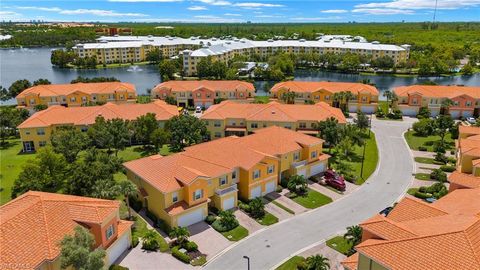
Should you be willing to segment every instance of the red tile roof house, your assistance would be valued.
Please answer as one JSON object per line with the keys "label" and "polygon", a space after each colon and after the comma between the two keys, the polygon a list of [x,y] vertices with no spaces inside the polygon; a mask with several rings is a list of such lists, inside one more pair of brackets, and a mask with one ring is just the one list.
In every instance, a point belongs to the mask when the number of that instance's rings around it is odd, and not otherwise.
{"label": "red tile roof house", "polygon": [[215,99],[224,99],[241,101],[245,102],[255,96],[255,89],[252,83],[237,80],[221,81],[198,80],[196,81],[169,81],[158,84],[151,92],[152,99],[165,99],[169,96],[174,97],[177,102],[177,106],[185,107],[190,106],[198,106],[207,108],[214,104]]}
{"label": "red tile roof house", "polygon": [[24,194],[0,207],[0,269],[38,269],[53,270],[60,269],[60,255],[61,249],[58,243],[67,235],[73,235],[75,226],[82,226],[90,231],[95,239],[95,247],[105,249],[106,253],[105,264],[107,268],[131,245],[131,227],[133,222],[121,220],[119,216],[120,201],[116,201],[42,192],[30,191]]}
{"label": "red tile roof house", "polygon": [[453,101],[454,105],[450,107],[448,111],[453,118],[479,116],[480,112],[480,87],[454,86],[410,85],[412,86],[403,86],[395,88],[394,91],[398,97],[397,106],[405,116],[417,116],[420,107],[429,107],[432,116],[437,116],[440,112],[442,103],[444,100],[449,99]]}
{"label": "red tile roof house", "polygon": [[466,126],[461,125],[459,128],[459,138],[456,143],[457,153],[457,169],[450,175],[448,179],[450,183],[449,190],[452,191],[456,189],[469,188],[480,188],[480,127]]}

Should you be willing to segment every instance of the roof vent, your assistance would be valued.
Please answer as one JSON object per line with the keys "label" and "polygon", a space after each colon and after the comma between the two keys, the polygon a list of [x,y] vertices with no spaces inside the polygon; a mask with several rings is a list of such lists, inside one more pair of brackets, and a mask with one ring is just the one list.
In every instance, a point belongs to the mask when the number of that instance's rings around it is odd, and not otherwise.
{"label": "roof vent", "polygon": [[276,112],[275,111],[271,111],[272,114],[276,114]]}

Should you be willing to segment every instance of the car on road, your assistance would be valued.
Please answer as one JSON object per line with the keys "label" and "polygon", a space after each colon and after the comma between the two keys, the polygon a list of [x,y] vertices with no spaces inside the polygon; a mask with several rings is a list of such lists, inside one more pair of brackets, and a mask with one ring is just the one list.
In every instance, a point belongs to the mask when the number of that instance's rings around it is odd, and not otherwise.
{"label": "car on road", "polygon": [[202,108],[199,106],[198,105],[195,109],[195,113],[202,113]]}
{"label": "car on road", "polygon": [[476,123],[476,119],[473,117],[468,117],[467,116],[466,121],[471,124],[475,124]]}
{"label": "car on road", "polygon": [[325,171],[324,175],[325,181],[326,184],[340,191],[345,191],[346,187],[345,181],[343,177],[338,174],[334,171],[330,169],[326,171]]}

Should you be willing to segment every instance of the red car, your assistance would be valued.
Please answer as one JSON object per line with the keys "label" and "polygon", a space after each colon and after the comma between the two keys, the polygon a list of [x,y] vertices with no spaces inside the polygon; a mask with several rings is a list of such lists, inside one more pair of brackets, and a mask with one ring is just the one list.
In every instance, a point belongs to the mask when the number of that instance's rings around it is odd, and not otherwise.
{"label": "red car", "polygon": [[345,181],[343,177],[339,175],[334,171],[330,169],[326,171],[325,171],[324,175],[325,181],[326,184],[340,191],[345,191],[346,187]]}

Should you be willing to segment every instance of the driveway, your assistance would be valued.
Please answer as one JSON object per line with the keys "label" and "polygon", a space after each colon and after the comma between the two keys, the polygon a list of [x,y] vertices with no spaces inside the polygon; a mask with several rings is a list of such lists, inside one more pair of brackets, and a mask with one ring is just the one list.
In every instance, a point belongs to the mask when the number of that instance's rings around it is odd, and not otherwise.
{"label": "driveway", "polygon": [[403,195],[412,180],[413,162],[410,152],[402,134],[410,127],[413,121],[408,118],[404,121],[393,121],[373,120],[372,127],[375,133],[379,150],[379,163],[377,169],[367,182],[350,194],[334,202],[314,210],[296,216],[274,225],[265,230],[261,230],[228,249],[221,255],[211,260],[204,268],[209,269],[245,269],[246,263],[242,256],[250,256],[251,269],[269,269],[289,256],[306,247],[324,241],[349,226],[357,224],[379,212],[386,207],[391,205]]}
{"label": "driveway", "polygon": [[141,249],[141,242],[136,247],[130,250],[125,251],[119,259],[117,259],[116,264],[120,264],[122,266],[127,267],[131,270],[146,270],[155,269],[168,270],[172,269],[179,270],[189,270],[196,269],[192,266],[184,263],[180,261],[173,257],[170,253],[154,252],[148,252]]}
{"label": "driveway", "polygon": [[195,224],[188,227],[190,234],[189,240],[194,241],[198,246],[201,252],[207,255],[207,260],[211,258],[232,244],[232,242],[227,239],[222,235],[210,226],[205,222],[200,222]]}

